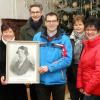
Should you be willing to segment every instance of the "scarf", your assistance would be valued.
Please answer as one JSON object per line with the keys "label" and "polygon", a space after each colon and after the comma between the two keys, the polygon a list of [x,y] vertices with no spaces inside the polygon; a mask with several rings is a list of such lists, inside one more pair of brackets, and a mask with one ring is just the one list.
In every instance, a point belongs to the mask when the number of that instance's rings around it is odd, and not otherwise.
{"label": "scarf", "polygon": [[30,23],[31,25],[34,30],[38,30],[38,28],[42,25],[43,21],[42,17],[41,17],[38,22],[34,22],[31,17],[30,21],[31,19]]}
{"label": "scarf", "polygon": [[83,47],[82,40],[85,39],[85,33],[84,32],[80,34],[73,31],[70,37],[70,38],[74,40],[75,44],[74,45],[74,58],[75,64],[78,64],[79,62],[80,57]]}

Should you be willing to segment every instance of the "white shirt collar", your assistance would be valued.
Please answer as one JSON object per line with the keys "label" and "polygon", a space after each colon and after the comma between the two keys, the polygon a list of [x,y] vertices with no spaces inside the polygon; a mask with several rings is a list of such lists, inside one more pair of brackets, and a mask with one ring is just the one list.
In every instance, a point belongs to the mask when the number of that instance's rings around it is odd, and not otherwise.
{"label": "white shirt collar", "polygon": [[[4,44],[7,44],[8,41],[4,40],[2,36],[2,42],[3,40]],[[9,41],[14,41],[15,39],[15,37],[11,40]]]}
{"label": "white shirt collar", "polygon": [[53,32],[47,32],[47,33],[49,37],[53,37],[57,32],[57,30]]}

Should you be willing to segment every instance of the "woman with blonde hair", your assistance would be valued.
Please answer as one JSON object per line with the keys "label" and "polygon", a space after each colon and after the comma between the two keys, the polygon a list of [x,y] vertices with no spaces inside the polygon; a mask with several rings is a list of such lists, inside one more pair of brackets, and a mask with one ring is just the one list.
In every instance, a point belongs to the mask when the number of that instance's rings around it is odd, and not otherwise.
{"label": "woman with blonde hair", "polygon": [[68,75],[67,73],[68,77],[68,87],[70,94],[71,100],[80,100],[78,99],[83,100],[84,96],[82,93],[80,93],[76,87],[76,84],[77,70],[80,57],[83,47],[82,40],[84,40],[86,38],[85,35],[84,28],[85,20],[84,16],[80,15],[78,15],[74,18],[73,23],[73,30],[70,36],[71,42],[72,40],[73,48],[73,60],[71,65],[72,66],[68,68]]}

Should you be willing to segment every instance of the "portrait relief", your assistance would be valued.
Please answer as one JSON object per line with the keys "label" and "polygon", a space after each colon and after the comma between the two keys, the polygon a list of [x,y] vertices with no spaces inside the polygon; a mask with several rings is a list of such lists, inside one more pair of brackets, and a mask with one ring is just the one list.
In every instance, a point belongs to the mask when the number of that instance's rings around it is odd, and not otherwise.
{"label": "portrait relief", "polygon": [[38,42],[26,41],[11,41],[7,43],[7,46],[6,59],[7,57],[6,62],[6,70],[7,68],[6,73],[7,83],[39,83],[39,75],[38,71],[39,63],[39,44]]}

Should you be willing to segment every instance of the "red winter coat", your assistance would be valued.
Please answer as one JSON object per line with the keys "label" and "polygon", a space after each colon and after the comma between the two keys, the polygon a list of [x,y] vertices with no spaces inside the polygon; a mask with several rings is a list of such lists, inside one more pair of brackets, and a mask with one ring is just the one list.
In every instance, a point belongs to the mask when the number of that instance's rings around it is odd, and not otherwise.
{"label": "red winter coat", "polygon": [[77,88],[83,88],[87,93],[95,95],[100,96],[100,36],[99,36],[94,40],[92,40],[84,41],[84,47],[81,57],[80,62],[78,67],[77,82]]}

